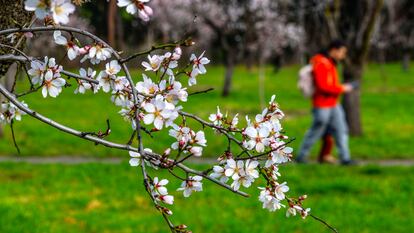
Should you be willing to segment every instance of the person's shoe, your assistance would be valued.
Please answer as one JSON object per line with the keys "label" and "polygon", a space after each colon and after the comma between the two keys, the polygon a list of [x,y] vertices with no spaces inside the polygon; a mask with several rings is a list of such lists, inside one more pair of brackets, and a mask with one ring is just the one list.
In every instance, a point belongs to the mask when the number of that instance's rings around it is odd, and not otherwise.
{"label": "person's shoe", "polygon": [[338,162],[336,158],[331,155],[329,155],[318,159],[319,163],[335,164]]}
{"label": "person's shoe", "polygon": [[301,158],[302,159],[296,158],[295,161],[296,163],[301,164],[306,164],[309,162],[305,159]]}
{"label": "person's shoe", "polygon": [[341,161],[341,165],[348,166],[356,165],[359,163],[357,161],[353,160],[348,160],[344,161]]}

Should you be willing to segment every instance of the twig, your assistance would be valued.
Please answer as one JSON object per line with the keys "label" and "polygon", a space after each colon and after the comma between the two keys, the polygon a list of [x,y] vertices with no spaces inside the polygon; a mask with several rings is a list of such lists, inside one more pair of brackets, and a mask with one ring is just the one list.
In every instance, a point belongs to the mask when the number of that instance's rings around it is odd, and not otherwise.
{"label": "twig", "polygon": [[210,91],[214,90],[214,88],[208,88],[208,89],[200,91],[198,91],[191,93],[188,94],[189,96],[199,94],[206,93]]}
{"label": "twig", "polygon": [[85,137],[87,135],[91,135],[95,136],[99,138],[104,138],[110,134],[111,132],[110,124],[109,119],[106,120],[107,128],[105,131],[106,132],[98,131],[97,133],[93,132],[82,132],[82,137]]}
{"label": "twig", "polygon": [[152,46],[151,48],[144,51],[138,52],[126,58],[120,60],[121,63],[125,63],[135,58],[146,54],[150,54],[152,52],[156,50],[166,49],[167,48],[171,48],[179,46],[188,46],[187,42],[187,38],[186,40],[179,41],[174,43],[160,45],[156,46]]}
{"label": "twig", "polygon": [[18,153],[19,154],[20,154],[20,150],[16,141],[14,130],[13,125],[14,121],[12,120],[11,119],[10,125],[12,136],[12,140],[13,138],[14,145]]}
{"label": "twig", "polygon": [[331,230],[336,233],[339,233],[339,231],[335,228],[322,219],[312,214],[309,215],[309,216],[325,225],[327,227]]}
{"label": "twig", "polygon": [[266,155],[270,153],[278,150],[286,146],[295,140],[295,138],[293,138],[283,144],[279,146],[278,147],[266,152],[256,155],[249,157],[239,158],[234,159],[236,160],[245,160],[249,159],[258,158],[262,156]]}
{"label": "twig", "polygon": [[[24,55],[20,56],[8,54],[6,55],[0,55],[0,61],[7,60],[11,60],[23,62],[29,62],[35,59],[32,57],[26,56]],[[77,74],[65,70],[61,70],[60,73],[72,78],[84,80],[95,84],[99,84],[99,81],[87,77],[83,77]]]}
{"label": "twig", "polygon": [[[16,48],[15,47],[0,43],[0,46],[4,47],[9,48],[20,53],[21,54],[28,60],[29,58],[24,52]],[[13,54],[9,54],[7,55],[13,56]],[[4,54],[3,56],[5,56]]]}

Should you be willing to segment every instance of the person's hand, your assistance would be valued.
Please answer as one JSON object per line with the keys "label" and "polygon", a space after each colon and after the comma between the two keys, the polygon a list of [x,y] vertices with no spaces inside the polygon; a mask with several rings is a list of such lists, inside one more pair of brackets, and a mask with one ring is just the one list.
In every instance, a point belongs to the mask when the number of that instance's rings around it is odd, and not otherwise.
{"label": "person's hand", "polygon": [[348,83],[347,83],[343,85],[344,91],[345,93],[349,93],[350,92],[354,89],[352,85]]}

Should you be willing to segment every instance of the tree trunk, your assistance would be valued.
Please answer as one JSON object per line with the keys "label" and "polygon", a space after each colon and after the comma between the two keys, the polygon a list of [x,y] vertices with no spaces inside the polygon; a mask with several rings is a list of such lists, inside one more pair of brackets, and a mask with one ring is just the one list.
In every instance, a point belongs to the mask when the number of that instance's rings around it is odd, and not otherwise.
{"label": "tree trunk", "polygon": [[[344,95],[343,101],[343,105],[350,134],[350,135],[355,136],[361,136],[363,131],[361,122],[360,101],[360,88],[357,89]],[[345,63],[343,69],[343,74],[345,82],[359,81],[361,86],[362,70],[362,64],[353,64]]]}
{"label": "tree trunk", "polygon": [[[9,28],[26,26],[30,23],[33,13],[24,10],[24,0],[11,1],[9,0],[0,0],[0,5],[2,6],[0,9],[0,30],[8,29]],[[0,81],[5,85],[8,90],[11,90],[13,85],[17,70],[17,64],[10,62],[4,61],[0,63]],[[0,38],[0,43],[12,46],[18,49],[23,50],[25,43],[24,37],[16,38],[13,42],[5,36]],[[0,49],[0,55],[9,54],[15,53],[16,52],[12,49],[1,46]],[[3,135],[3,129],[1,124],[0,127],[0,137],[4,136]],[[4,101],[3,100],[3,96],[0,95],[0,102]]]}
{"label": "tree trunk", "polygon": [[109,4],[109,8],[107,17],[108,33],[107,38],[108,36],[108,44],[114,47],[118,47],[116,45],[116,36],[115,38],[116,31],[116,12],[117,8],[116,4],[116,0],[110,0],[108,4]]}
{"label": "tree trunk", "polygon": [[230,93],[232,80],[234,69],[235,63],[236,57],[235,59],[236,53],[230,50],[230,51],[224,52],[226,53],[225,56],[226,61],[225,64],[226,71],[225,73],[223,89],[222,94],[223,97],[227,97]]}
{"label": "tree trunk", "polygon": [[[0,79],[2,86],[3,84],[8,91],[12,91],[15,81],[17,72],[18,70],[18,64],[16,63],[12,63],[14,64],[10,65],[8,70],[4,76],[4,78],[2,79]],[[3,125],[0,124],[0,137],[1,139],[4,135],[3,129]],[[0,96],[0,103],[5,99],[1,94]]]}
{"label": "tree trunk", "polygon": [[[29,23],[34,13],[24,10],[24,0],[18,0],[14,1],[6,0],[0,0],[0,5],[2,6],[0,9],[0,30],[8,29],[9,28],[27,26]],[[15,46],[19,49],[23,49],[24,45],[24,39],[19,39],[22,37],[17,37],[13,42],[5,36],[0,37],[0,43],[15,47]],[[8,62],[4,61],[0,63],[0,79],[8,71],[9,67],[13,62]],[[13,53],[16,52],[12,49],[0,46],[0,55]]]}
{"label": "tree trunk", "polygon": [[122,18],[120,14],[117,12],[118,8],[116,8],[116,38],[118,49],[122,51],[125,50],[124,32],[124,26],[123,28]]}
{"label": "tree trunk", "polygon": [[404,52],[402,62],[402,68],[404,72],[408,72],[409,71],[410,59],[410,53],[408,52]]}

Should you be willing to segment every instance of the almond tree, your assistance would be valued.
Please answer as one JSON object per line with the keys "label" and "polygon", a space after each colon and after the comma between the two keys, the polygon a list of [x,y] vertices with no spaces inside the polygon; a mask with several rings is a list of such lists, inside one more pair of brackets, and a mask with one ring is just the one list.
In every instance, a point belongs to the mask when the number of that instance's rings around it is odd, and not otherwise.
{"label": "almond tree", "polygon": [[[184,224],[174,224],[171,219],[172,212],[169,206],[174,204],[174,198],[168,179],[177,179],[183,182],[177,190],[187,197],[203,190],[203,181],[207,180],[238,195],[249,197],[242,189],[252,187],[257,179],[264,180],[264,187],[259,187],[258,195],[263,207],[271,211],[287,208],[287,215],[311,216],[336,232],[334,228],[310,213],[310,209],[302,206],[306,195],[295,198],[287,196],[289,188],[277,169],[291,160],[293,150],[287,145],[293,140],[284,134],[281,124],[284,115],[273,97],[263,111],[252,118],[246,116],[243,123],[239,122],[239,115],[222,114],[220,108],[209,116],[208,120],[184,111],[181,103],[189,101],[191,96],[203,92],[189,92],[189,86],[195,85],[199,76],[205,74],[210,60],[203,55],[192,54],[186,63],[182,55],[182,49],[193,45],[192,40],[185,40],[175,43],[155,45],[147,50],[124,56],[103,40],[91,33],[74,27],[62,26],[69,22],[69,15],[75,11],[75,6],[70,0],[25,0],[24,9],[35,14],[36,18],[44,22],[44,26],[25,25],[18,27],[11,27],[0,31],[0,37],[9,39],[11,43],[22,38],[35,38],[38,33],[49,33],[51,42],[59,45],[66,53],[65,58],[79,63],[79,72],[69,72],[52,57],[33,57],[20,49],[0,43],[1,47],[10,48],[11,52],[0,56],[1,63],[18,62],[27,76],[22,82],[28,82],[29,88],[19,94],[0,85],[0,93],[7,99],[1,103],[0,114],[1,121],[12,126],[13,122],[22,120],[22,115],[27,115],[63,132],[103,146],[126,151],[130,156],[129,164],[140,171],[146,191],[154,206],[160,213],[172,232],[190,232]],[[106,138],[111,133],[109,120],[107,129],[97,132],[86,132],[77,130],[57,122],[30,108],[24,101],[26,95],[41,95],[45,98],[58,98],[61,92],[65,91],[68,83],[78,86],[74,94],[105,92],[109,93],[111,102],[120,108],[119,113],[131,127],[131,139],[123,144],[113,142]],[[211,130],[228,141],[228,147],[216,153],[221,154],[216,165],[206,170],[196,170],[187,166],[186,161],[192,157],[201,157],[207,144],[203,130]],[[148,0],[118,0],[117,5],[146,21],[151,19],[153,11],[147,4]],[[155,151],[146,147],[142,136],[143,132],[155,138],[160,134],[167,133],[172,137],[173,143],[162,151]],[[136,77],[131,75],[127,65],[136,59],[144,57],[149,58],[142,63],[142,76]],[[170,177],[166,178],[157,176],[157,169],[169,171]],[[187,122],[195,121],[201,126],[191,128]],[[86,43],[80,43],[79,37],[87,37]],[[179,61],[187,64],[179,67]],[[73,3],[81,4],[81,0]]]}
{"label": "almond tree", "polygon": [[203,45],[208,42],[209,46],[217,46],[220,50],[226,70],[225,73],[222,95],[226,96],[230,94],[233,74],[235,65],[242,60],[242,57],[246,57],[249,65],[254,61],[258,64],[262,64],[269,59],[270,56],[281,53],[284,48],[289,46],[295,48],[302,37],[300,28],[295,24],[288,22],[286,17],[279,13],[279,1],[263,0],[213,0],[209,1],[193,0],[179,0],[175,1],[161,0],[156,0],[152,2],[154,7],[161,10],[154,18],[157,28],[161,28],[163,35],[167,36],[171,35],[175,40],[177,35],[189,34],[197,38],[203,38]]}

